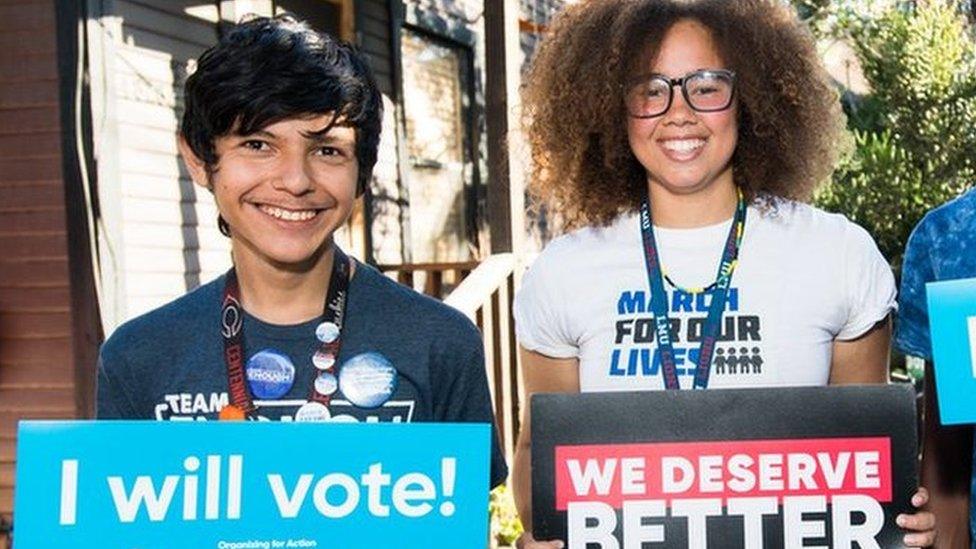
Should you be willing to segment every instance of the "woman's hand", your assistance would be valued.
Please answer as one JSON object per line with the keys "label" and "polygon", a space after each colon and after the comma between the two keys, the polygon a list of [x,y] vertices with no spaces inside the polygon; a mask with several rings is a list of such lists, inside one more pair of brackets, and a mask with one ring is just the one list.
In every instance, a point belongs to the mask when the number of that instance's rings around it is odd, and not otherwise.
{"label": "woman's hand", "polygon": [[[913,532],[905,535],[904,544],[909,547],[930,547],[934,545],[937,536],[936,519],[933,513],[926,511],[921,511],[913,514],[901,514],[896,517],[896,522],[901,528]],[[929,497],[928,491],[924,488],[920,487],[910,500],[915,509],[920,509],[928,503]]]}
{"label": "woman's hand", "polygon": [[516,542],[516,549],[563,549],[565,545],[563,541],[559,540],[541,541],[536,541],[530,532],[526,531],[519,538]]}

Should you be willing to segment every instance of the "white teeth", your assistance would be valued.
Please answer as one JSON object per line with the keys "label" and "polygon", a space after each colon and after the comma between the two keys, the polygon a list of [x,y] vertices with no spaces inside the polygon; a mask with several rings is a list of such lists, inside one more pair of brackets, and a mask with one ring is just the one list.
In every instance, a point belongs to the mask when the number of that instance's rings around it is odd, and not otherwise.
{"label": "white teeth", "polygon": [[284,209],[262,204],[258,206],[261,211],[275,218],[290,221],[305,221],[313,218],[318,213],[314,210],[303,210],[297,211]]}
{"label": "white teeth", "polygon": [[663,146],[669,150],[683,153],[690,152],[696,149],[703,147],[705,143],[705,139],[686,139],[684,140],[668,140],[663,142]]}

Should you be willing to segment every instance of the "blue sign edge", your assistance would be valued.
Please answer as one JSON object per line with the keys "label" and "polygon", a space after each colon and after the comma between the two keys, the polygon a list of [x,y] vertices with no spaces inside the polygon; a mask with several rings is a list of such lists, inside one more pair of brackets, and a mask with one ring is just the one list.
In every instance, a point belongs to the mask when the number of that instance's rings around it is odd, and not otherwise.
{"label": "blue sign edge", "polygon": [[27,434],[28,447],[34,438],[41,435],[44,430],[74,429],[98,425],[117,426],[139,426],[154,429],[185,429],[232,428],[247,428],[258,426],[262,429],[280,429],[285,426],[296,426],[300,429],[324,428],[345,430],[366,428],[380,431],[393,429],[404,430],[443,430],[468,431],[485,436],[487,464],[484,469],[484,483],[486,487],[484,501],[485,514],[482,523],[486,536],[490,536],[488,516],[489,500],[489,489],[491,473],[490,466],[492,447],[492,427],[491,423],[467,422],[423,422],[394,424],[390,423],[368,423],[290,422],[253,422],[243,421],[235,422],[201,421],[180,422],[149,420],[106,420],[84,419],[48,419],[40,420],[24,419],[18,421],[16,434],[17,446],[15,457],[15,467],[14,512],[23,505],[20,491],[16,490],[17,479],[21,471],[23,446],[22,435]]}
{"label": "blue sign edge", "polygon": [[[940,362],[944,363],[947,359],[945,346],[935,347],[934,325],[931,319],[946,309],[934,301],[937,296],[949,295],[952,291],[971,287],[976,291],[976,278],[966,278],[927,282],[925,286],[926,290],[926,302],[929,319],[929,334],[932,352],[933,368],[936,386],[936,396],[939,408],[940,421],[941,425],[963,425],[976,424],[976,418],[965,417],[957,412],[955,407],[947,407],[945,391],[939,387],[947,387],[955,380],[945,369],[937,367]],[[976,293],[973,300],[976,301]]]}

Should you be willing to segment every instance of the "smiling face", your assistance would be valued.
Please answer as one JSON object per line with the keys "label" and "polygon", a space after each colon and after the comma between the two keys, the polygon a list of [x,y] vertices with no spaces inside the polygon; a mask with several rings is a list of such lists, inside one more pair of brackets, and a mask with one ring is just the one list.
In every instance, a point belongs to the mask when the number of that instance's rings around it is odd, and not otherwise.
{"label": "smiling face", "polygon": [[[716,183],[732,185],[731,160],[737,144],[737,111],[734,101],[730,108],[720,112],[698,113],[689,107],[679,88],[675,86],[673,102],[669,110],[661,116],[644,119],[628,116],[627,131],[631,149],[646,171],[649,183],[660,185],[673,194],[689,194],[698,192]],[[726,69],[708,29],[697,21],[683,20],[674,24],[665,35],[656,59],[644,68],[647,74],[660,74],[672,79],[681,78],[699,69]]]}
{"label": "smiling face", "polygon": [[246,253],[266,263],[281,267],[298,267],[315,261],[332,242],[333,233],[349,218],[355,196],[358,171],[355,129],[337,125],[324,134],[319,133],[331,122],[331,115],[321,115],[309,118],[287,119],[267,126],[250,135],[228,135],[216,139],[214,145],[219,160],[215,171],[208,176],[202,161],[181,141],[181,150],[196,183],[212,188],[220,214],[230,227],[235,254]]}

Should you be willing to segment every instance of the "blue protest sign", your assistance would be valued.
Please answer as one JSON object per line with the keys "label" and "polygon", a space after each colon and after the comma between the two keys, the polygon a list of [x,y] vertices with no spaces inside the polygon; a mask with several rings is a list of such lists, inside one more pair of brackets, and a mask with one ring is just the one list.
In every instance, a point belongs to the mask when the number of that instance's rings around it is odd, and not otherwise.
{"label": "blue protest sign", "polygon": [[15,538],[17,548],[206,548],[221,549],[429,547],[481,548],[486,544],[490,426],[482,424],[304,424],[235,422],[26,422],[19,425],[15,501]]}
{"label": "blue protest sign", "polygon": [[976,423],[976,408],[973,398],[976,393],[976,278],[928,283],[926,287],[938,401],[942,424]]}

